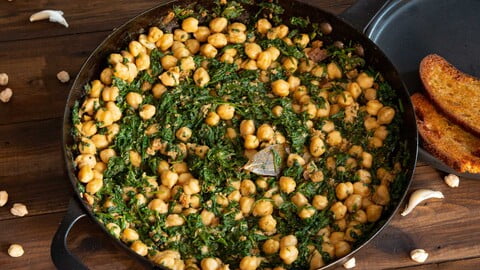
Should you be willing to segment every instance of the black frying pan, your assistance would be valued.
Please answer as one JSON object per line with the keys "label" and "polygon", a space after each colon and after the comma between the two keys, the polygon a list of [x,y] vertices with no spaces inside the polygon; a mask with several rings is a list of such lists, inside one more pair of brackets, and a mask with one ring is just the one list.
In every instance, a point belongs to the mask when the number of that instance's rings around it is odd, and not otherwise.
{"label": "black frying pan", "polygon": [[[442,56],[462,71],[480,78],[480,20],[478,14],[480,10],[480,0],[389,0],[385,1],[373,0],[382,4],[371,6],[370,15],[359,18],[357,26],[365,32],[367,36],[375,42],[389,58],[398,70],[410,93],[423,91],[423,86],[419,77],[418,67],[420,62],[426,55],[434,53]],[[428,163],[439,170],[468,178],[480,179],[480,174],[460,174],[423,149],[419,147],[419,159]],[[356,14],[361,7],[357,5],[348,11]]]}
{"label": "black frying pan", "polygon": [[[106,234],[110,235],[104,227],[95,218],[90,208],[79,195],[72,155],[67,146],[74,144],[70,134],[71,126],[71,109],[75,101],[81,99],[83,92],[83,86],[100,73],[105,66],[106,58],[111,52],[118,51],[123,48],[133,39],[150,26],[158,25],[161,17],[167,14],[172,8],[174,1],[162,1],[159,6],[145,12],[120,27],[105,39],[86,61],[74,82],[66,105],[63,126],[63,145],[65,161],[67,166],[69,179],[74,190],[74,197],[70,203],[68,211],[52,241],[51,254],[54,264],[60,269],[88,269],[75,255],[71,254],[66,245],[66,239],[71,228],[80,218],[87,216],[100,226]],[[280,0],[280,4],[285,8],[285,19],[294,16],[309,16],[312,22],[329,22],[333,28],[333,32],[326,37],[332,42],[337,40],[342,41],[352,40],[363,46],[367,63],[382,73],[384,77],[397,92],[404,109],[403,115],[404,123],[402,130],[402,140],[406,141],[407,151],[410,156],[406,169],[406,177],[401,198],[393,203],[373,230],[369,239],[355,248],[349,255],[321,268],[326,269],[342,264],[380,232],[392,218],[400,206],[407,193],[415,169],[418,146],[418,138],[414,112],[408,93],[398,73],[392,64],[378,47],[361,32],[353,27],[337,16],[303,3],[286,0]],[[138,261],[148,269],[164,269],[163,267],[157,266],[147,259],[138,255],[127,246],[111,236],[111,240],[126,250],[128,254]],[[365,16],[365,11],[378,9],[378,1],[372,5],[368,5],[363,9],[359,9],[363,4],[372,4],[367,0],[360,0],[356,9],[358,13],[347,12],[344,17],[347,21],[350,17],[356,24],[355,15]],[[191,0],[175,2],[176,5],[183,6],[195,2]],[[198,4],[209,7],[212,1],[204,0],[199,0]]]}

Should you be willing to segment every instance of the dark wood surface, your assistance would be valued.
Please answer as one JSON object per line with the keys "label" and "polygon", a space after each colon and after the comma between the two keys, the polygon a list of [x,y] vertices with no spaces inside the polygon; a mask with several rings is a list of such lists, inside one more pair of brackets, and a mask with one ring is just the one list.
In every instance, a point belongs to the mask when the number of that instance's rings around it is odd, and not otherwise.
{"label": "dark wood surface", "polygon": [[[65,69],[74,77],[83,62],[93,49],[116,27],[144,10],[157,5],[160,1],[134,0],[109,1],[103,0],[69,1],[59,0],[15,1],[9,2],[5,0],[0,3],[0,72],[8,72],[10,79],[9,87],[13,89],[14,96],[9,104],[0,103],[0,190],[7,190],[10,196],[8,204],[0,209],[0,269],[54,269],[50,256],[50,242],[66,210],[72,191],[66,176],[61,153],[61,119],[70,84],[61,84],[56,78],[56,73]],[[395,216],[391,224],[376,238],[356,255],[358,269],[464,269],[480,269],[480,201],[478,197],[480,181],[461,179],[460,187],[452,190],[442,182],[443,175],[426,164],[419,164],[413,182],[412,189],[427,188],[443,191],[446,198],[442,200],[432,200],[422,204],[407,217]],[[128,257],[123,250],[113,245],[97,226],[85,218],[74,227],[68,242],[71,249],[92,269],[138,269],[138,265]],[[29,23],[28,18],[32,13],[45,8],[64,10],[70,25],[68,29],[56,24],[45,22]],[[314,0],[315,5],[338,14],[355,0]],[[409,251],[415,248],[424,248],[430,255],[425,265],[419,265],[409,259]],[[26,203],[30,213],[22,218],[12,216],[8,210],[16,202]],[[19,258],[11,258],[6,254],[10,243],[19,243],[25,248],[25,255]]]}

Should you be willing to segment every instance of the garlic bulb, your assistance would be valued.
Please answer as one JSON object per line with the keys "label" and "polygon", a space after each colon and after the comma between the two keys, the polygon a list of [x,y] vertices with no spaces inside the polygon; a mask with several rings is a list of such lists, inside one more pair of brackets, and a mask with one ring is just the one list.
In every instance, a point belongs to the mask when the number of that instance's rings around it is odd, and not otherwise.
{"label": "garlic bulb", "polygon": [[419,189],[412,193],[406,208],[405,209],[400,215],[405,216],[409,214],[418,204],[427,199],[434,198],[444,198],[444,196],[440,191],[436,191],[425,189]]}

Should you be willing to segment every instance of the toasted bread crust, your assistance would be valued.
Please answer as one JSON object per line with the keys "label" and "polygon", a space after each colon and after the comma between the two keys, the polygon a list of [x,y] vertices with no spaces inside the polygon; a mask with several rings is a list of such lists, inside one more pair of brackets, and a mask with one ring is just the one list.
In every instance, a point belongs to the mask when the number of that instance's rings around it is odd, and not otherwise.
{"label": "toasted bread crust", "polygon": [[437,55],[434,54],[426,56],[421,62],[420,67],[420,76],[426,91],[432,102],[453,122],[459,125],[478,136],[480,136],[480,80],[476,78],[461,72],[449,63],[443,58]]}
{"label": "toasted bread crust", "polygon": [[426,150],[441,160],[449,166],[458,171],[463,173],[467,172],[472,173],[480,173],[480,157],[477,152],[480,146],[480,138],[466,131],[459,126],[451,122],[440,113],[426,97],[416,92],[411,98],[417,117],[417,124],[419,132],[424,141],[424,146]]}

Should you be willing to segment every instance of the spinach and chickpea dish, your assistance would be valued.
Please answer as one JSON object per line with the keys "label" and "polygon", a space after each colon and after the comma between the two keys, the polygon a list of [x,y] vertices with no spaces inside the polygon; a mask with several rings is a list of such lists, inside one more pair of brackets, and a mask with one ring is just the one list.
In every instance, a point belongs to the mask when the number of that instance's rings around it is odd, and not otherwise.
{"label": "spinach and chickpea dish", "polygon": [[[377,72],[367,66],[357,46],[327,42],[331,27],[310,22],[308,18],[292,17],[288,22],[279,19],[283,10],[278,4],[265,2],[255,3],[258,13],[245,15],[244,2],[217,2],[209,12],[200,6],[174,9],[159,25],[148,29],[122,51],[110,54],[107,65],[98,78],[85,86],[85,97],[74,105],[72,116],[75,144],[72,148],[78,173],[78,188],[98,219],[109,231],[139,254],[170,269],[196,269],[209,270],[232,269],[314,269],[345,255],[371,235],[372,229],[399,196],[404,184],[405,145],[399,138],[402,108],[394,91]],[[249,170],[244,166],[259,154],[271,155],[275,174],[261,174],[264,164]]]}

